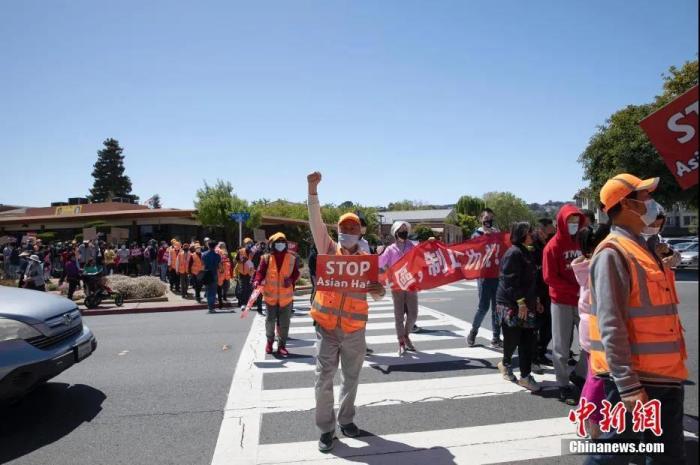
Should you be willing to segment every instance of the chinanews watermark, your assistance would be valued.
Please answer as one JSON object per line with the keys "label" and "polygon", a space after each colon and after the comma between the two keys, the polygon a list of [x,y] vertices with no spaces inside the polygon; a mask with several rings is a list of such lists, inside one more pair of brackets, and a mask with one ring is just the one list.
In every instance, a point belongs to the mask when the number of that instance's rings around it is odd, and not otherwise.
{"label": "chinanews watermark", "polygon": [[[642,442],[619,439],[591,439],[588,429],[591,425],[590,417],[598,410],[598,406],[581,396],[578,406],[569,412],[568,419],[576,428],[576,434],[580,439],[562,440],[562,454],[587,455],[595,454],[614,455],[641,454],[664,454],[664,446],[663,442]],[[608,400],[602,400],[599,412],[602,417],[597,424],[599,431],[607,436],[611,433],[620,435],[630,428],[633,433],[641,434],[647,431],[659,438],[663,432],[661,425],[661,405],[659,400],[653,399],[645,403],[637,401],[631,415],[632,425],[627,425],[627,410],[624,404],[620,402],[613,406]]]}

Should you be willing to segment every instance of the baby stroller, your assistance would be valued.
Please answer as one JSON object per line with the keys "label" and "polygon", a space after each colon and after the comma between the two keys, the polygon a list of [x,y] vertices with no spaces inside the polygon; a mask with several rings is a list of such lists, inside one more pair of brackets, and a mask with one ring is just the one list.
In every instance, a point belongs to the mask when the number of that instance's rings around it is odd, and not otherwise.
{"label": "baby stroller", "polygon": [[107,284],[102,269],[101,269],[93,273],[82,273],[81,276],[86,284],[85,289],[86,296],[84,300],[84,303],[87,308],[92,309],[97,308],[104,299],[113,298],[115,305],[119,307],[123,305],[124,301],[124,296],[120,293],[112,290]]}

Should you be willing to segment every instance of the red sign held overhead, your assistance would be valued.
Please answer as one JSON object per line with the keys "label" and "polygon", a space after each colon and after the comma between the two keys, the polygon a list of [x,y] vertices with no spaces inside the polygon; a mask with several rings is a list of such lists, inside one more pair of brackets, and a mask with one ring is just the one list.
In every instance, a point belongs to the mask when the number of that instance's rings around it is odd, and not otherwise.
{"label": "red sign held overhead", "polygon": [[698,169],[700,165],[698,158],[698,86],[696,86],[641,121],[640,125],[664,160],[667,166],[674,175],[679,185],[684,189],[688,189],[698,183]]}
{"label": "red sign held overhead", "polygon": [[378,255],[354,255],[350,256],[342,255],[318,255],[316,269],[316,289],[324,291],[349,292],[367,292],[367,288],[370,283],[378,281]]}

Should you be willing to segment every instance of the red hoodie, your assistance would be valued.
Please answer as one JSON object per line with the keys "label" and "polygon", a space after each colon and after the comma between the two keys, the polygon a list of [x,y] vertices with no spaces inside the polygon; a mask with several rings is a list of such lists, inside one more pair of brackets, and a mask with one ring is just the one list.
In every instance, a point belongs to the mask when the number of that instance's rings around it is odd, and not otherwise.
{"label": "red hoodie", "polygon": [[568,231],[567,221],[570,216],[575,215],[579,216],[579,230],[585,226],[588,220],[575,205],[567,204],[562,207],[557,216],[557,233],[547,244],[543,252],[543,277],[549,288],[549,293],[553,303],[574,306],[578,306],[579,285],[570,264],[573,259],[581,255],[581,251],[576,236],[571,236]]}

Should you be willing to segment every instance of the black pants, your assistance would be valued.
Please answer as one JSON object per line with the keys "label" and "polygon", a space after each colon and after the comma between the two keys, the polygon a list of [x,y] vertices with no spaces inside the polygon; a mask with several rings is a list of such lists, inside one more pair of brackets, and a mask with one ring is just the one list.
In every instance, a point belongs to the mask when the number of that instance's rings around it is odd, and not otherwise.
{"label": "black pants", "polygon": [[224,289],[223,285],[217,285],[217,294],[219,306],[221,308],[223,305]]}
{"label": "black pants", "polygon": [[244,307],[247,303],[252,293],[251,277],[247,275],[240,275],[238,279],[237,292],[237,298],[239,307]]}
{"label": "black pants", "polygon": [[80,282],[81,281],[77,278],[71,278],[67,279],[68,284],[68,288],[67,297],[68,299],[72,300],[73,298],[74,293],[78,286]]}
{"label": "black pants", "polygon": [[192,285],[194,289],[195,293],[195,297],[197,301],[200,301],[201,299],[202,282],[196,276],[192,276]]}
{"label": "black pants", "polygon": [[547,350],[547,348],[552,339],[551,303],[550,297],[547,297],[540,296],[540,300],[544,308],[544,312],[540,314],[537,314],[537,357],[545,357]]}
{"label": "black pants", "polygon": [[[638,433],[633,432],[633,413],[627,410],[626,419],[626,430],[620,435],[613,429],[608,433],[603,433],[598,441],[620,440],[633,442],[664,443],[664,454],[649,455],[645,457],[647,465],[682,465],[686,463],[685,444],[683,423],[684,389],[682,385],[675,387],[662,387],[643,384],[649,399],[658,399],[661,405],[660,422],[662,433],[659,438],[649,430]],[[628,464],[631,457],[627,455],[590,455],[584,463],[588,465],[602,465],[606,464],[617,465]],[[621,400],[618,390],[612,380],[606,378],[605,383],[606,399],[614,406]]]}
{"label": "black pants", "polygon": [[169,277],[170,289],[179,292],[180,288],[180,281],[178,273],[173,269],[171,268],[169,271]]}
{"label": "black pants", "polygon": [[517,346],[518,352],[519,366],[522,379],[526,377],[531,373],[531,367],[535,352],[536,338],[535,329],[516,327],[512,327],[502,324],[503,344],[504,344],[503,355],[503,363],[507,365],[511,364],[511,358]]}

